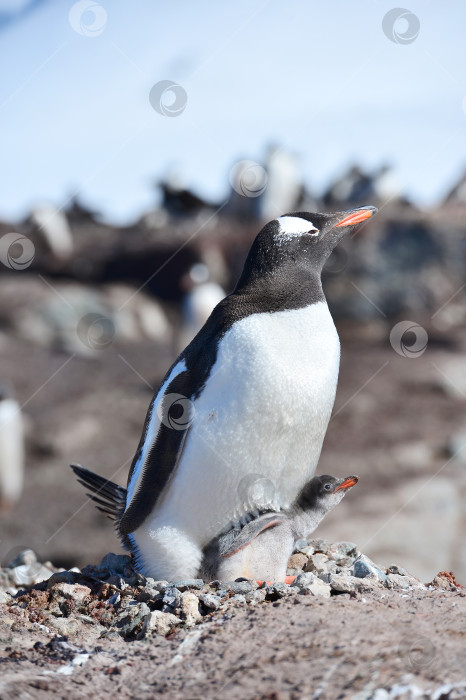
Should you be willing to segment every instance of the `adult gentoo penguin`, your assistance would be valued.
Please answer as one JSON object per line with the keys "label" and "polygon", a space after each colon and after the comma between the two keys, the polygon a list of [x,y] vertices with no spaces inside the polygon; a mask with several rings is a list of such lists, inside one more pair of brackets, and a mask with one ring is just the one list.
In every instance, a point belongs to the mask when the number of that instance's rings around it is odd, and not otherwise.
{"label": "adult gentoo penguin", "polygon": [[158,579],[177,580],[195,576],[200,569],[204,547],[216,536],[248,515],[289,508],[315,471],[334,401],[339,367],[339,339],[322,290],[320,271],[336,245],[355,227],[374,215],[376,208],[367,206],[344,212],[328,214],[299,212],[284,215],[266,224],[254,240],[235,290],[216,306],[209,319],[168,371],[148,410],[143,433],[129,473],[127,491],[79,467],[74,468],[82,483],[98,493],[98,502],[116,521],[117,530],[125,546],[133,552],[140,572]]}
{"label": "adult gentoo penguin", "polygon": [[350,476],[339,479],[329,475],[314,476],[303,488],[290,509],[280,512],[268,512],[250,521],[241,528],[233,528],[213,540],[204,550],[204,560],[201,570],[202,576],[208,580],[218,579],[225,581],[232,581],[242,577],[249,579],[262,579],[268,581],[285,581],[287,564],[297,540],[308,538],[314,531],[327,513],[339,504],[348,491],[359,481],[359,476]]}

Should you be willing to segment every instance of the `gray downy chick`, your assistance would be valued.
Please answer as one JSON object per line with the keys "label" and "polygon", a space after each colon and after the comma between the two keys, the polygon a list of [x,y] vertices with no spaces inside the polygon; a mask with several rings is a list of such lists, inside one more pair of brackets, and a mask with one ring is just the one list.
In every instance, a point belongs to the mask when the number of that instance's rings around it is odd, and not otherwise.
{"label": "gray downy chick", "polygon": [[346,494],[359,480],[359,476],[350,476],[339,479],[329,475],[313,477],[303,488],[290,509],[282,512],[267,512],[253,519],[240,529],[234,527],[210,542],[205,549],[201,574],[205,579],[231,581],[241,578],[265,581],[285,581],[287,564],[297,540],[309,537],[329,511],[339,504]]}

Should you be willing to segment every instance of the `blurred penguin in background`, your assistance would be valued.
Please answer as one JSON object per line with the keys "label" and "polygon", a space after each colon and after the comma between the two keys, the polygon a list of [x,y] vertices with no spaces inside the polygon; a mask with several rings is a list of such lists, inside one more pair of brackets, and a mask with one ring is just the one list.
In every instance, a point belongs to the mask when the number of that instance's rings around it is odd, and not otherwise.
{"label": "blurred penguin in background", "polygon": [[73,253],[74,247],[71,230],[65,213],[52,205],[47,203],[37,205],[33,208],[30,215],[30,219],[32,223],[36,228],[38,233],[43,239],[48,250],[56,260],[66,260],[70,258]]}
{"label": "blurred penguin in background", "polygon": [[226,295],[224,289],[217,283],[211,280],[209,270],[205,263],[199,262],[192,266],[188,273],[182,278],[182,283],[185,293],[182,303],[182,328],[179,340],[180,348],[184,348],[194,337],[204,325],[215,307]]}
{"label": "blurred penguin in background", "polygon": [[24,433],[22,416],[19,404],[13,397],[12,387],[5,382],[0,382],[0,512],[9,511],[20,498],[23,490],[24,468]]}
{"label": "blurred penguin in background", "polygon": [[265,170],[267,174],[267,184],[260,198],[260,214],[262,219],[267,220],[272,219],[286,212],[295,210],[303,195],[303,186],[298,157],[294,153],[283,147],[272,145],[267,150],[265,162]]}

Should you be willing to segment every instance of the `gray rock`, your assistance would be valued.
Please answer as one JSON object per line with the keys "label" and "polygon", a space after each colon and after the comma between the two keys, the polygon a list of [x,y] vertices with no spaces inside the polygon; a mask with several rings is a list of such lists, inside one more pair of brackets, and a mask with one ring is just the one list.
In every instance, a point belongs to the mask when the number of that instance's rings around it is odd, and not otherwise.
{"label": "gray rock", "polygon": [[162,592],[168,587],[174,584],[169,584],[169,582],[164,580],[156,580],[150,577],[147,577],[146,581],[146,585],[152,589]]}
{"label": "gray rock", "polygon": [[185,580],[174,582],[173,581],[172,586],[176,587],[179,591],[183,592],[190,589],[194,589],[201,590],[204,586],[204,581],[201,579],[188,579],[190,580]]}
{"label": "gray rock", "polygon": [[351,570],[353,575],[358,578],[374,578],[382,582],[384,582],[386,578],[386,574],[372,562],[369,558],[364,555],[360,555],[355,561]]}
{"label": "gray rock", "polygon": [[312,573],[304,573],[297,577],[293,583],[293,588],[298,587],[301,595],[314,595],[329,598],[331,594],[331,589],[329,584],[323,581]]}
{"label": "gray rock", "polygon": [[60,572],[57,572],[51,575],[47,581],[47,588],[50,589],[55,585],[61,583],[73,584],[75,578],[72,572],[68,571],[64,571]]}
{"label": "gray rock", "polygon": [[266,600],[275,600],[283,598],[293,594],[292,590],[290,592],[290,588],[287,584],[280,582],[275,582],[265,586],[266,596]]}
{"label": "gray rock", "polygon": [[47,626],[53,627],[57,631],[60,636],[73,637],[77,635],[81,631],[83,626],[82,622],[78,621],[79,620],[73,618],[55,617],[52,616],[47,622]]}
{"label": "gray rock", "polygon": [[137,603],[134,601],[120,612],[115,619],[115,626],[122,637],[127,638],[133,638],[139,634],[144,628],[147,619],[150,615],[151,611],[145,602]]}
{"label": "gray rock", "polygon": [[171,632],[173,628],[181,624],[181,619],[178,617],[170,613],[159,611],[153,611],[145,618],[141,634],[143,636],[161,635],[165,636]]}
{"label": "gray rock", "polygon": [[179,605],[180,615],[183,621],[190,626],[195,624],[201,617],[201,613],[199,609],[199,599],[193,592],[186,591],[181,594],[181,600]]}
{"label": "gray rock", "polygon": [[357,547],[357,545],[351,542],[336,542],[338,543],[331,544],[328,548],[327,554],[328,558],[337,562],[341,565],[342,561],[355,559],[359,554]]}
{"label": "gray rock", "polygon": [[109,553],[100,561],[99,568],[106,570],[114,574],[124,575],[126,568],[131,567],[132,563],[131,557],[127,555],[118,555],[113,553]]}
{"label": "gray rock", "polygon": [[360,583],[360,579],[356,577],[350,575],[344,574],[331,574],[329,578],[329,583],[331,590],[337,593],[352,593],[358,591],[358,586]]}
{"label": "gray rock", "polygon": [[211,610],[215,610],[219,608],[221,604],[221,600],[220,596],[207,593],[205,593],[200,595],[199,599],[207,609]]}
{"label": "gray rock", "polygon": [[245,599],[247,603],[254,604],[260,603],[264,601],[266,597],[266,589],[258,589],[245,595]]}
{"label": "gray rock", "polygon": [[217,595],[222,599],[228,596],[229,592],[230,592],[228,588],[221,588],[217,589]]}
{"label": "gray rock", "polygon": [[235,602],[237,604],[246,604],[246,599],[244,595],[240,594],[235,594],[230,600]]}
{"label": "gray rock", "polygon": [[236,582],[236,581],[228,584],[231,591],[235,594],[246,594],[252,591],[257,588],[257,584],[250,581],[242,581]]}
{"label": "gray rock", "polygon": [[408,589],[410,586],[410,581],[407,576],[403,576],[396,574],[387,574],[384,584],[387,588],[394,590],[401,589]]}
{"label": "gray rock", "polygon": [[304,569],[305,572],[313,572],[317,574],[324,573],[331,573],[336,571],[337,565],[335,561],[329,559],[327,555],[322,553],[316,553],[309,556],[308,562]]}
{"label": "gray rock", "polygon": [[54,595],[55,594],[61,595],[64,599],[73,600],[78,605],[82,605],[84,601],[90,597],[91,593],[91,589],[88,587],[80,584],[58,583],[53,588]]}
{"label": "gray rock", "polygon": [[310,584],[314,581],[316,577],[313,573],[307,572],[308,573],[299,574],[301,575],[297,576],[293,583],[293,586],[300,588],[304,587]]}
{"label": "gray rock", "polygon": [[181,599],[181,592],[175,587],[170,586],[165,589],[163,596],[163,604],[172,607],[177,607]]}

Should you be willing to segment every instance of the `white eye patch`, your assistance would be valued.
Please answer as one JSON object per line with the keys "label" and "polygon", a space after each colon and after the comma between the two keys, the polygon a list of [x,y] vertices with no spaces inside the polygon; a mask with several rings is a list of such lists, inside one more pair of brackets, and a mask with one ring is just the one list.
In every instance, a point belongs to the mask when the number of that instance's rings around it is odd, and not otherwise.
{"label": "white eye patch", "polygon": [[282,239],[287,239],[307,233],[313,236],[317,236],[319,234],[319,230],[313,225],[311,221],[298,217],[290,216],[282,216],[277,219],[279,226],[278,237]]}

